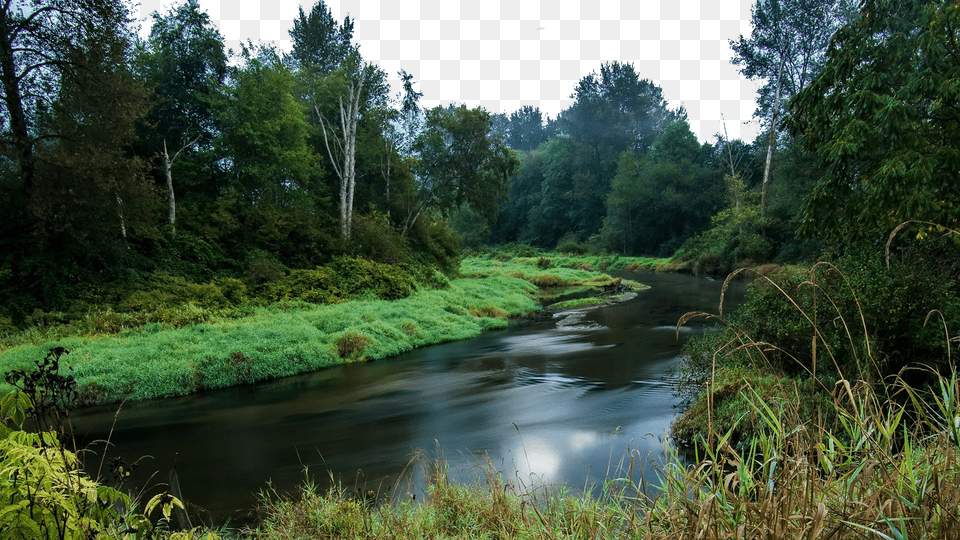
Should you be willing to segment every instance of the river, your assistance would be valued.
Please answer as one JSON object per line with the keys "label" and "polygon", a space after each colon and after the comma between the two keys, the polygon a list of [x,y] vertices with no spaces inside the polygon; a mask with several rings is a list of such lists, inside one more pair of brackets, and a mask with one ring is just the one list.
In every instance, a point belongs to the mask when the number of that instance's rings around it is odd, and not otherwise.
{"label": "river", "polygon": [[[72,414],[78,437],[84,441],[111,439],[107,457],[119,456],[130,463],[145,455],[128,489],[167,482],[169,471],[176,467],[182,495],[207,522],[221,523],[228,518],[237,523],[246,523],[268,482],[280,492],[292,493],[303,480],[305,467],[321,486],[329,480],[328,470],[346,485],[370,489],[416,490],[400,480],[417,480],[416,468],[408,468],[414,454],[423,451],[432,459],[442,455],[455,479],[472,479],[488,461],[517,485],[525,487],[565,484],[582,487],[624,474],[619,465],[632,457],[643,463],[645,475],[664,450],[664,441],[679,404],[669,381],[684,339],[703,328],[702,322],[685,327],[678,341],[674,325],[685,312],[697,310],[716,312],[722,282],[676,274],[626,275],[652,286],[632,300],[575,316],[520,323],[467,340],[432,346],[381,361],[343,366],[301,376],[190,396],[124,404],[118,415],[116,406],[83,409]],[[728,295],[742,297],[743,283],[735,283]],[[97,455],[86,455],[88,469],[96,470]]]}

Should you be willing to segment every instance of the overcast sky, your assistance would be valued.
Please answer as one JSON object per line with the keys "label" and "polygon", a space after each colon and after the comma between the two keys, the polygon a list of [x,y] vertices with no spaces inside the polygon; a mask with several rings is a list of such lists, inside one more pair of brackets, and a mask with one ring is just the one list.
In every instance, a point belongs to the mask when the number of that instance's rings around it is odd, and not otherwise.
{"label": "overcast sky", "polygon": [[[710,141],[722,130],[721,117],[725,118],[729,136],[752,142],[760,126],[753,119],[757,84],[742,78],[732,64],[728,41],[749,33],[751,0],[330,0],[325,3],[340,22],[348,14],[355,22],[354,40],[366,60],[377,63],[389,75],[394,95],[400,92],[398,72],[402,68],[413,75],[424,95],[420,104],[427,107],[454,102],[483,107],[492,112],[510,112],[531,104],[553,118],[572,103],[570,96],[578,80],[607,61],[632,62],[641,76],[658,83],[671,106],[685,106],[693,132],[703,141]],[[226,46],[238,51],[241,40],[268,41],[289,52],[291,44],[288,32],[301,4],[307,13],[313,5],[313,0],[199,0],[226,40]],[[141,19],[148,33],[151,12],[164,11],[183,0],[141,0]]]}

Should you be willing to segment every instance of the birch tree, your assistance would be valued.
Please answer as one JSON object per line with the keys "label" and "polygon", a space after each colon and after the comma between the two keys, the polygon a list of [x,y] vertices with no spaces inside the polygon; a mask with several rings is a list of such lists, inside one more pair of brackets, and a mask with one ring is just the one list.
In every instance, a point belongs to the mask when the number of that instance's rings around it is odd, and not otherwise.
{"label": "birch tree", "polygon": [[[331,122],[325,119],[318,106],[313,105],[320,121],[325,146],[335,172],[339,178],[339,201],[341,234],[344,239],[350,239],[353,214],[353,203],[356,180],[356,147],[357,125],[360,119],[360,105],[364,82],[364,77],[360,76],[357,82],[349,81],[347,87],[347,103],[345,107],[343,95],[338,98],[340,122],[339,123],[339,136],[337,130]],[[332,147],[330,139],[334,139]]]}
{"label": "birch tree", "polygon": [[837,29],[854,15],[853,0],[758,0],[752,9],[751,19],[752,31],[749,38],[742,36],[729,42],[734,54],[732,61],[746,77],[765,81],[760,89],[755,116],[765,119],[768,124],[766,159],[761,187],[761,210],[766,210],[773,156],[776,145],[779,115],[783,102],[790,99],[808,85],[823,67],[829,42]]}

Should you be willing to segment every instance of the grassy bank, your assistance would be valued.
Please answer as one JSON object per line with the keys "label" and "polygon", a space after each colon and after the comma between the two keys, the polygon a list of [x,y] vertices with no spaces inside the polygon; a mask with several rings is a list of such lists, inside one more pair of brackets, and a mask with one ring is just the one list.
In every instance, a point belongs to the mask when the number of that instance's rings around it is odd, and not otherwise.
{"label": "grassy bank", "polygon": [[[266,305],[251,305],[235,311],[240,315],[204,317],[200,323],[177,325],[152,322],[110,333],[78,332],[51,340],[24,340],[0,353],[0,371],[26,369],[53,347],[62,347],[70,351],[61,361],[77,379],[80,403],[107,403],[127,399],[137,400],[179,395],[287,376],[345,363],[385,358],[426,345],[472,337],[485,330],[506,327],[508,319],[540,309],[535,297],[539,286],[593,289],[611,283],[611,276],[587,270],[563,268],[538,268],[534,262],[520,260],[506,263],[484,259],[466,259],[463,264],[463,276],[440,288],[421,288],[403,299],[387,300],[369,297],[332,304],[317,304],[299,300],[284,300]],[[296,291],[300,298],[318,296],[310,290]],[[9,385],[0,384],[0,392],[10,391]],[[62,328],[51,333],[65,334]]]}
{"label": "grassy bank", "polygon": [[[263,539],[310,538],[370,539],[471,538],[531,539],[726,539],[730,538],[811,539],[953,539],[960,533],[960,458],[955,421],[958,387],[956,379],[942,378],[939,394],[923,397],[899,382],[888,389],[907,398],[906,406],[878,396],[866,385],[854,384],[837,392],[829,403],[845,421],[838,430],[828,430],[790,403],[771,404],[749,386],[744,388],[748,406],[741,412],[758,416],[759,438],[742,451],[732,447],[724,434],[715,434],[714,446],[691,465],[668,451],[657,478],[644,479],[660,489],[648,498],[630,466],[599,487],[599,497],[566,487],[527,489],[490,465],[476,484],[458,484],[448,479],[442,463],[427,465],[426,492],[414,501],[409,494],[378,505],[374,496],[361,497],[337,487],[323,493],[308,483],[296,500],[267,494],[264,521],[258,528],[243,535]],[[912,408],[925,398],[931,408]],[[631,465],[649,456],[630,455]]]}

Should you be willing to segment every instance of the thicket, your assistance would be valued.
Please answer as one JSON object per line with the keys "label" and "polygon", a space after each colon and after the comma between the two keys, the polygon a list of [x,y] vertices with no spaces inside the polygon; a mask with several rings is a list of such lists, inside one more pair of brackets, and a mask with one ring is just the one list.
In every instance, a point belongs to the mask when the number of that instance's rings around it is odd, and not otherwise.
{"label": "thicket", "polygon": [[[674,437],[692,443],[706,434],[708,421],[715,423],[721,432],[736,426],[735,439],[746,442],[752,434],[750,422],[739,422],[746,385],[751,385],[767,399],[788,399],[799,388],[803,413],[814,414],[824,404],[818,400],[838,382],[847,379],[861,381],[880,393],[895,378],[923,391],[935,383],[939,374],[954,371],[953,355],[958,343],[947,330],[960,327],[960,267],[955,238],[929,236],[922,240],[892,240],[901,246],[886,253],[865,248],[852,249],[834,259],[805,268],[787,267],[766,276],[755,276],[745,301],[735,313],[710,318],[721,324],[720,331],[691,339],[686,345],[679,370],[681,386],[697,399],[674,427]],[[717,418],[706,419],[707,401],[720,413]],[[711,390],[703,394],[702,390],[709,382]]]}

